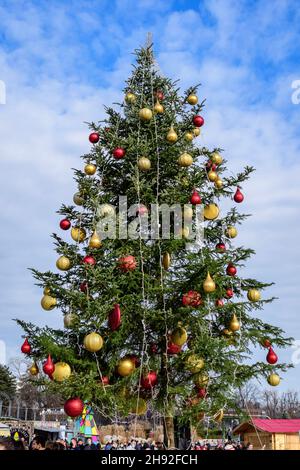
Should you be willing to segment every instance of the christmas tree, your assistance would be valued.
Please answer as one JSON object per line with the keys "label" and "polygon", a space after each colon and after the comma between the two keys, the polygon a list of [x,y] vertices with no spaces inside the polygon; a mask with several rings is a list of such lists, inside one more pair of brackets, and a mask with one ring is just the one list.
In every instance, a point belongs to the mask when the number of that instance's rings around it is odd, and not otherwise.
{"label": "christmas tree", "polygon": [[[238,234],[237,227],[247,216],[237,211],[237,205],[244,200],[241,185],[255,169],[248,166],[236,176],[226,176],[226,163],[219,148],[208,149],[201,146],[200,130],[204,123],[201,113],[204,105],[197,96],[199,86],[192,86],[181,95],[177,82],[161,76],[154,59],[152,45],[136,50],[136,64],[124,90],[124,102],[106,109],[106,120],[90,124],[89,140],[93,144],[90,153],[82,156],[84,168],[74,171],[79,191],[73,196],[74,205],[63,205],[58,212],[63,218],[60,222],[61,233],[53,235],[58,258],[56,272],[32,270],[38,285],[44,289],[41,305],[45,310],[60,309],[64,317],[64,329],[41,328],[17,319],[26,333],[22,351],[35,360],[30,370],[37,385],[59,393],[67,400],[65,406],[66,413],[73,417],[81,415],[85,399],[107,417],[139,415],[156,410],[164,417],[166,440],[173,447],[173,419],[176,414],[184,422],[197,423],[206,415],[218,422],[222,420],[223,410],[233,405],[236,389],[252,378],[265,378],[272,387],[280,383],[279,371],[285,371],[288,365],[279,363],[273,347],[285,347],[290,341],[279,328],[266,323],[252,315],[274,298],[262,298],[261,292],[272,284],[239,276],[244,263],[254,252],[234,243]],[[269,348],[266,361],[251,363],[251,351],[256,347]],[[233,206],[226,214],[222,206],[223,198],[233,199]],[[167,210],[175,205],[182,209],[182,222],[179,214]],[[170,228],[170,237],[163,233],[168,221]],[[194,240],[194,233],[204,236]]]}

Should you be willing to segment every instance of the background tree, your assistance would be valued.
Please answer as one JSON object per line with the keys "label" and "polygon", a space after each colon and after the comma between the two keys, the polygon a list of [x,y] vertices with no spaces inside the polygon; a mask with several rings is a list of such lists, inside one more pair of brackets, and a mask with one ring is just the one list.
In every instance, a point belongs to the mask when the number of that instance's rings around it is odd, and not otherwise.
{"label": "background tree", "polygon": [[0,365],[0,395],[2,400],[5,399],[13,399],[15,395],[16,391],[16,380],[14,376],[7,366]]}

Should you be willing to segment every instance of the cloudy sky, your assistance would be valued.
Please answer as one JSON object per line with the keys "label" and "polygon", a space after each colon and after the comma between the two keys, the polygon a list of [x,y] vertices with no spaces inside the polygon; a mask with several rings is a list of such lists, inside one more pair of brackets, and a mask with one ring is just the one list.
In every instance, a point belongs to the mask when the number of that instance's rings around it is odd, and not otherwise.
{"label": "cloudy sky", "polygon": [[[182,88],[202,82],[201,95],[208,100],[204,114],[206,125],[201,138],[203,145],[224,147],[230,171],[236,171],[246,164],[255,166],[257,171],[243,189],[246,197],[243,210],[254,215],[239,230],[239,243],[255,248],[257,256],[250,261],[245,274],[267,281],[272,280],[277,284],[268,292],[280,298],[260,314],[262,318],[282,327],[300,343],[299,301],[300,235],[298,216],[300,201],[299,183],[300,179],[300,106],[292,103],[292,82],[300,79],[300,12],[293,0],[253,1],[215,0],[189,1],[180,0],[58,1],[2,0],[0,4],[0,80],[6,84],[6,104],[0,104],[1,180],[0,314],[1,322],[0,339],[7,345],[7,361],[19,353],[21,331],[11,320],[16,317],[53,326],[62,325],[60,311],[45,312],[40,307],[41,292],[33,283],[28,267],[35,267],[41,270],[53,269],[56,258],[49,235],[57,229],[59,219],[55,212],[63,202],[69,203],[75,190],[71,168],[80,166],[79,156],[89,150],[86,122],[103,118],[103,105],[121,99],[124,81],[130,73],[133,49],[144,43],[148,30],[153,33],[156,54],[162,74],[181,79]],[[300,352],[298,365],[286,374],[281,389],[299,389]],[[281,360],[291,361],[294,349],[278,352]],[[257,358],[264,360],[265,351],[258,351]]]}

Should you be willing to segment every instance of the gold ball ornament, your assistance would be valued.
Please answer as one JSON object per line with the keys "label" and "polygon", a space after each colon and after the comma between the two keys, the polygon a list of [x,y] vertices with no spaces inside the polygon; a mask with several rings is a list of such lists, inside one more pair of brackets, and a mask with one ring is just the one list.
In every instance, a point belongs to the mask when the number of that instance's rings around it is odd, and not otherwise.
{"label": "gold ball ornament", "polygon": [[219,207],[214,203],[210,203],[204,207],[204,218],[208,220],[212,220],[216,219],[219,215]]}
{"label": "gold ball ornament", "polygon": [[178,346],[183,346],[186,342],[188,337],[187,332],[182,326],[178,326],[172,333],[171,337],[171,341],[172,343],[177,345]]}
{"label": "gold ball ornament", "polygon": [[187,221],[191,221],[193,217],[193,211],[192,207],[184,206],[183,215],[185,220]]}
{"label": "gold ball ornament", "polygon": [[117,368],[117,371],[120,376],[125,377],[131,375],[135,369],[135,363],[129,358],[125,357],[119,361]]}
{"label": "gold ball ornament", "polygon": [[179,229],[178,233],[178,237],[182,239],[188,239],[189,237],[190,232],[189,227],[184,227],[180,229]]}
{"label": "gold ball ornament", "polygon": [[136,98],[135,94],[134,94],[131,92],[127,92],[125,96],[125,100],[127,104],[134,104],[136,102]]}
{"label": "gold ball ornament", "polygon": [[77,227],[72,227],[71,232],[71,236],[74,241],[79,242],[79,243],[84,241],[86,237],[86,232],[83,228]]}
{"label": "gold ball ornament", "polygon": [[193,129],[193,133],[195,137],[198,137],[201,133],[201,129],[196,127],[196,128]]}
{"label": "gold ball ornament", "polygon": [[218,178],[218,176],[216,172],[211,170],[208,173],[208,179],[213,182],[215,182]]}
{"label": "gold ball ornament", "polygon": [[234,238],[236,237],[238,233],[236,228],[233,226],[228,226],[226,230],[225,231],[225,235],[229,238]]}
{"label": "gold ball ornament", "polygon": [[200,372],[199,374],[195,375],[194,380],[195,385],[199,387],[200,388],[204,388],[208,385],[209,379],[209,375],[205,372]]}
{"label": "gold ball ornament", "polygon": [[214,183],[216,188],[219,189],[221,189],[223,187],[223,183],[222,179],[218,177]]}
{"label": "gold ball ornament", "polygon": [[187,142],[191,142],[192,141],[194,137],[193,133],[189,132],[186,132],[184,135],[184,137]]}
{"label": "gold ball ornament", "polygon": [[113,206],[109,204],[102,204],[99,211],[99,215],[102,217],[106,217],[113,216],[115,214],[115,210],[114,206]]}
{"label": "gold ball ornament", "polygon": [[38,375],[39,371],[39,369],[35,361],[28,370],[31,375],[34,376]]}
{"label": "gold ball ornament", "polygon": [[56,306],[57,302],[56,298],[53,297],[49,295],[44,295],[41,300],[41,305],[43,309],[49,311],[53,309]]}
{"label": "gold ball ornament", "polygon": [[173,127],[174,126],[171,126],[167,134],[166,138],[169,143],[174,143],[178,140],[178,136]]}
{"label": "gold ball ornament", "polygon": [[89,242],[89,246],[90,248],[94,248],[96,249],[101,247],[102,245],[101,239],[96,231],[95,230],[91,237]]}
{"label": "gold ball ornament", "polygon": [[64,256],[60,256],[56,262],[56,266],[59,270],[66,271],[70,269],[71,267],[71,261],[68,257]]}
{"label": "gold ball ornament", "polygon": [[102,348],[103,344],[103,340],[101,336],[97,333],[93,332],[85,336],[84,341],[84,347],[90,352],[96,352],[100,350]]}
{"label": "gold ball ornament", "polygon": [[147,411],[147,405],[146,401],[142,398],[138,398],[140,399],[133,399],[132,402],[131,409],[131,413],[133,413],[137,415],[144,415]]}
{"label": "gold ball ornament", "polygon": [[167,252],[166,251],[163,255],[162,259],[162,263],[165,270],[168,270],[170,266],[171,262],[171,257],[169,253]]}
{"label": "gold ball ornament", "polygon": [[211,157],[211,161],[217,165],[221,164],[223,160],[222,156],[217,152],[214,152]]}
{"label": "gold ball ornament", "polygon": [[209,293],[214,292],[216,288],[216,285],[209,272],[208,272],[205,280],[203,283],[203,288],[204,292]]}
{"label": "gold ball ornament", "polygon": [[72,328],[74,325],[79,319],[78,315],[72,312],[65,314],[63,319],[64,323],[64,327],[67,328]]}
{"label": "gold ball ornament", "polygon": [[203,359],[194,354],[192,354],[187,358],[186,363],[187,368],[191,373],[195,374],[200,372],[204,367],[205,363]]}
{"label": "gold ball ornament", "polygon": [[249,289],[248,293],[247,294],[248,299],[252,302],[256,302],[260,300],[261,299],[261,295],[259,291],[259,290],[252,288],[254,289]]}
{"label": "gold ball ornament", "polygon": [[140,157],[137,164],[140,171],[146,171],[150,170],[151,166],[151,162],[149,158],[145,157]]}
{"label": "gold ball ornament", "polygon": [[191,155],[186,152],[182,153],[184,154],[181,154],[178,160],[178,164],[182,167],[188,167],[192,165],[193,163],[193,159]]}
{"label": "gold ball ornament", "polygon": [[74,194],[73,198],[73,202],[77,205],[82,206],[84,203],[84,199],[82,195],[78,192]]}
{"label": "gold ball ornament", "polygon": [[229,328],[232,332],[236,332],[236,331],[240,330],[240,324],[235,314],[234,313],[231,319],[229,324]]}
{"label": "gold ball ornament", "polygon": [[269,384],[269,385],[274,386],[275,386],[279,385],[280,381],[280,377],[275,373],[271,373],[273,374],[270,374],[267,380]]}
{"label": "gold ball ornament", "polygon": [[70,365],[64,362],[57,362],[56,364],[55,362],[55,367],[54,371],[52,375],[53,379],[57,382],[62,382],[70,377],[71,373],[71,370]]}
{"label": "gold ball ornament", "polygon": [[164,112],[164,108],[162,104],[157,100],[154,106],[154,112],[157,114],[162,114]]}
{"label": "gold ball ornament", "polygon": [[146,108],[142,108],[139,112],[139,116],[141,120],[146,121],[150,121],[152,118],[153,114],[151,110],[152,109]]}
{"label": "gold ball ornament", "polygon": [[90,175],[90,176],[95,174],[97,169],[96,165],[89,163],[90,164],[86,164],[84,168],[84,171],[86,175]]}
{"label": "gold ball ornament", "polygon": [[187,99],[187,102],[191,105],[196,105],[198,102],[198,97],[194,94],[190,94]]}

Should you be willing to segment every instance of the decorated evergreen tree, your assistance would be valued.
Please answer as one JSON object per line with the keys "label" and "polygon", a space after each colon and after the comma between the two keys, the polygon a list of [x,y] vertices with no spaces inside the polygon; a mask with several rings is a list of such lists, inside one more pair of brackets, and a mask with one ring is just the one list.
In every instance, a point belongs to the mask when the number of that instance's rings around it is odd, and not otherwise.
{"label": "decorated evergreen tree", "polygon": [[[173,418],[176,414],[181,420],[196,423],[206,415],[218,422],[222,421],[223,411],[234,403],[236,389],[253,377],[265,377],[273,387],[281,382],[277,372],[286,370],[287,364],[279,364],[273,348],[287,346],[291,339],[284,338],[282,330],[264,322],[251,314],[262,309],[272,298],[261,298],[261,292],[272,284],[240,276],[244,263],[255,252],[232,243],[238,233],[236,228],[247,216],[236,211],[236,206],[244,200],[241,185],[254,170],[248,167],[234,177],[226,175],[226,163],[219,148],[208,149],[196,144],[204,120],[201,115],[203,104],[198,98],[198,86],[191,87],[181,96],[177,83],[159,74],[153,55],[152,45],[136,51],[136,64],[124,90],[124,102],[106,110],[107,118],[102,122],[90,124],[92,150],[82,157],[85,168],[74,172],[79,191],[73,197],[75,205],[63,205],[58,212],[63,218],[60,222],[61,233],[53,235],[58,256],[56,272],[40,272],[34,269],[32,273],[45,292],[41,303],[45,310],[60,309],[64,317],[64,329],[39,328],[21,320],[17,320],[26,333],[28,347],[24,352],[33,358],[34,364],[30,370],[37,384],[62,394],[66,400],[65,410],[71,416],[80,416],[85,399],[106,416],[141,415],[148,410],[157,410],[164,418],[166,438],[169,446],[173,446]],[[169,238],[162,235],[165,211],[159,208],[179,204],[183,209],[184,226],[171,214],[171,234]],[[202,243],[187,246],[190,235],[201,228],[201,218],[195,219],[196,207],[198,215],[204,214],[204,237]],[[251,350],[256,346],[270,349],[266,361],[251,363]],[[119,196],[127,196],[129,227],[119,206]],[[234,207],[226,213],[222,207],[222,198],[232,199]],[[124,236],[124,227],[130,229],[131,236]]]}

